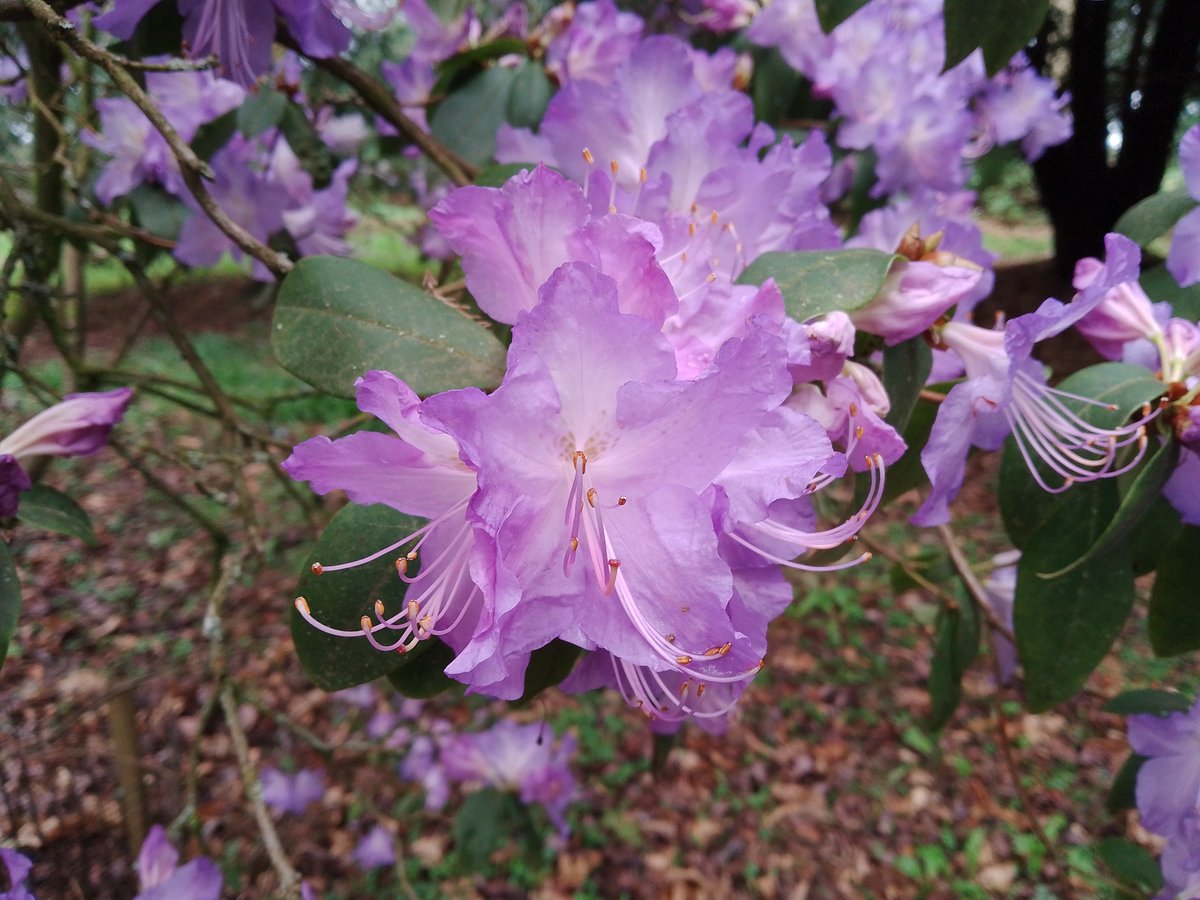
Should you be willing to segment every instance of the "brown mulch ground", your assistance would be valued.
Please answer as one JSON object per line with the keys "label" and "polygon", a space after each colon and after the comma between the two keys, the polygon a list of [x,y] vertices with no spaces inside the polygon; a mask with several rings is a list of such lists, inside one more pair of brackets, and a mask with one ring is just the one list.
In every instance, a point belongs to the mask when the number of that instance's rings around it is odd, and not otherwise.
{"label": "brown mulch ground", "polygon": [[[359,748],[365,716],[311,686],[294,658],[287,618],[298,562],[310,537],[298,516],[233,585],[225,619],[229,669],[242,689],[241,720],[259,764],[327,769],[328,795],[305,815],[278,822],[288,856],[321,896],[455,896],[804,897],[1033,896],[1093,896],[1104,888],[1088,871],[1092,841],[1137,826],[1103,810],[1103,795],[1127,751],[1122,720],[1099,710],[1123,683],[1119,660],[1104,664],[1080,698],[1037,717],[1011,708],[1007,733],[1036,816],[1056,846],[1048,857],[1040,851],[998,748],[989,668],[980,664],[966,677],[964,706],[939,738],[923,731],[934,601],[917,591],[892,591],[886,561],[803,581],[798,596],[813,608],[775,623],[768,668],[741,704],[740,720],[721,738],[686,729],[659,772],[649,770],[652,738],[642,718],[612,697],[584,702],[555,695],[518,716],[574,729],[582,746],[576,773],[584,793],[572,816],[573,835],[539,872],[502,854],[483,876],[460,871],[451,839],[451,813],[423,813],[418,789],[402,781],[386,751]],[[32,887],[37,897],[119,898],[137,892],[112,744],[108,701],[118,692],[132,697],[149,822],[170,822],[184,806],[194,776],[200,828],[184,849],[184,858],[203,852],[224,864],[229,897],[268,897],[278,884],[243,794],[229,733],[218,719],[201,722],[212,691],[203,621],[212,550],[204,533],[110,454],[97,463],[74,462],[51,471],[49,482],[72,490],[97,523],[98,548],[20,528],[13,543],[25,590],[18,649],[0,672],[0,834],[35,860]],[[231,332],[265,328],[246,296],[224,285],[179,288],[179,314],[189,325]],[[1001,549],[991,484],[995,461],[978,460],[960,502],[962,539],[977,560]],[[365,877],[347,857],[359,836],[377,820],[401,836],[409,885],[398,885],[395,873]],[[871,526],[871,537],[915,554],[929,538],[899,527],[912,505]],[[182,417],[161,423],[153,437],[179,455],[205,446]],[[408,726],[418,730],[436,717],[464,725],[469,715],[460,700],[431,700]],[[128,316],[123,300],[101,301],[93,313],[109,323],[100,342],[115,347]],[[251,473],[266,522],[279,514],[264,460]],[[328,760],[275,719],[272,710],[338,748]],[[162,467],[172,486],[192,496],[195,486],[186,469]],[[1015,290],[1041,298],[1055,292],[1032,276]]]}

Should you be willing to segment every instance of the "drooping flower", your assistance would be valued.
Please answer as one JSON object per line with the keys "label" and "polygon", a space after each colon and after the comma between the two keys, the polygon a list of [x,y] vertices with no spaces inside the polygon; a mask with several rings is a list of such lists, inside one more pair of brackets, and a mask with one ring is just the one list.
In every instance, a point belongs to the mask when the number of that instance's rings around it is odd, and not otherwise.
{"label": "drooping flower", "polygon": [[[1082,419],[1063,400],[1091,402],[1046,386],[1043,368],[1030,355],[1037,342],[1062,332],[1092,311],[1113,287],[1136,278],[1140,254],[1135,244],[1118,234],[1107,236],[1105,271],[1078,293],[1070,304],[1048,298],[1036,311],[1010,320],[1001,332],[953,321],[937,330],[942,343],[960,358],[968,375],[965,381],[953,387],[940,407],[929,440],[920,457],[933,487],[912,522],[930,526],[949,520],[948,505],[962,484],[968,448],[973,444],[984,449],[997,449],[1011,432],[1035,479],[1046,491],[1058,492],[1078,481],[1115,476],[1135,465],[1148,445],[1144,422],[1104,429]],[[1138,448],[1131,462],[1118,466],[1118,451],[1132,444]],[[1056,482],[1048,481],[1040,471],[1043,465],[1055,474]]]}
{"label": "drooping flower", "polygon": [[162,825],[153,825],[141,848],[137,862],[140,890],[134,900],[219,900],[224,877],[218,865],[206,857],[199,857],[182,866],[178,866],[179,852],[169,843]]}
{"label": "drooping flower", "polygon": [[118,388],[111,391],[73,394],[31,418],[0,441],[0,516],[10,516],[16,513],[20,493],[32,485],[20,464],[21,460],[35,456],[83,456],[95,454],[106,444],[112,428],[121,420],[132,398],[132,389]]}
{"label": "drooping flower", "polygon": [[[999,621],[1011,630],[1013,625],[1013,614],[1017,575],[1017,566],[1021,551],[1012,550],[996,555],[993,559],[993,568],[983,583],[988,602]],[[993,650],[997,657],[1000,671],[1000,683],[1006,685],[1011,682],[1016,670],[1017,656],[1016,648],[1010,640],[1002,634],[994,632],[992,636]]]}
{"label": "drooping flower", "polygon": [[263,769],[260,775],[260,783],[263,801],[279,814],[303,814],[311,804],[320,800],[325,795],[325,783],[323,770],[315,769],[304,769],[290,775],[273,768]]}

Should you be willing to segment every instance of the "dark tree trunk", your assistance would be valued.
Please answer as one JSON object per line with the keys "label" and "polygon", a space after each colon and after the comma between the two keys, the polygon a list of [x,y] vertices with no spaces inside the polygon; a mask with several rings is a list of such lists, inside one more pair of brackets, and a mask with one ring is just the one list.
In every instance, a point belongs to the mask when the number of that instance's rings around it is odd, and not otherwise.
{"label": "dark tree trunk", "polygon": [[[1146,12],[1139,17],[1132,49],[1121,82],[1130,93],[1135,87],[1141,94],[1136,106],[1128,96],[1108,97],[1107,41],[1112,8],[1110,0],[1076,0],[1070,47],[1070,66],[1066,87],[1071,91],[1075,130],[1069,142],[1050,148],[1033,166],[1041,197],[1055,231],[1055,261],[1060,274],[1069,275],[1079,257],[1103,255],[1103,239],[1125,210],[1157,191],[1172,151],[1176,126],[1188,89],[1196,82],[1197,49],[1200,45],[1200,11],[1195,0],[1163,0],[1152,43],[1143,60]],[[1122,110],[1122,147],[1115,163],[1109,164],[1107,146],[1110,107]]]}

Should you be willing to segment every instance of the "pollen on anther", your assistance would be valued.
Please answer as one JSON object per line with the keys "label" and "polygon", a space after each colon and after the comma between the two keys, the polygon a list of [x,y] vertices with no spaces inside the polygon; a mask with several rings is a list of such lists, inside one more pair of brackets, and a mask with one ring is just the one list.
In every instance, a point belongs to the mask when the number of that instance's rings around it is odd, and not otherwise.
{"label": "pollen on anther", "polygon": [[687,655],[680,655],[675,658],[677,663],[681,665],[689,665],[692,661],[692,657]]}
{"label": "pollen on anther", "polygon": [[854,417],[858,415],[857,403],[851,402],[848,407],[850,416]]}
{"label": "pollen on anther", "polygon": [[406,555],[406,559],[410,562],[415,562],[418,558],[418,550],[413,550]]}
{"label": "pollen on anther", "polygon": [[589,488],[586,495],[586,499],[591,507],[595,508],[596,504],[597,492],[595,488]]}
{"label": "pollen on anther", "polygon": [[689,612],[690,608],[686,606],[682,606],[681,608],[680,606],[680,612],[685,614]]}
{"label": "pollen on anther", "polygon": [[648,173],[646,167],[642,166],[639,170],[639,182],[644,183],[648,180]]}
{"label": "pollen on anther", "polygon": [[619,165],[617,160],[614,159],[610,161],[610,170],[614,178],[618,175]]}
{"label": "pollen on anther", "polygon": [[309,605],[305,597],[299,596],[294,601],[294,605],[298,611],[305,615],[311,614]]}
{"label": "pollen on anther", "polygon": [[319,575],[323,574],[324,569],[322,564],[319,562],[314,562],[311,567],[311,571],[312,571],[314,575]]}
{"label": "pollen on anther", "polygon": [[623,506],[627,504],[628,498],[624,496],[619,496],[617,503],[618,506]]}
{"label": "pollen on anther", "polygon": [[584,160],[586,164],[590,165],[594,164],[594,157],[589,148],[583,148],[582,155]]}
{"label": "pollen on anther", "polygon": [[674,643],[676,639],[676,635],[674,633],[670,633],[665,636],[665,640],[669,643]]}
{"label": "pollen on anther", "polygon": [[364,634],[371,631],[372,624],[369,616],[363,615],[360,620],[360,626]]}
{"label": "pollen on anther", "polygon": [[569,542],[569,545],[571,552],[577,551],[580,543],[578,537],[572,537]]}
{"label": "pollen on anther", "polygon": [[376,599],[374,607],[377,615],[380,619],[384,618],[385,612],[385,605],[381,599]]}
{"label": "pollen on anther", "polygon": [[700,683],[697,687],[696,694],[698,698],[702,697],[706,690],[706,684]]}
{"label": "pollen on anther", "polygon": [[396,558],[395,567],[399,575],[403,576],[407,574],[408,560],[404,557]]}
{"label": "pollen on anther", "polygon": [[415,600],[409,600],[407,604],[407,613],[410,620],[415,620],[418,616],[420,612],[419,603]]}

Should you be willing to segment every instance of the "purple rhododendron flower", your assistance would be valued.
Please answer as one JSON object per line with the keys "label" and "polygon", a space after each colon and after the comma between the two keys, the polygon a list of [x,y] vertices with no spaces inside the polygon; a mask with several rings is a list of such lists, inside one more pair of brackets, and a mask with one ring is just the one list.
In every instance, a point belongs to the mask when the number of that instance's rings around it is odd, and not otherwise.
{"label": "purple rhododendron flower", "polygon": [[393,865],[396,860],[396,850],[393,835],[383,825],[375,825],[357,844],[351,854],[352,858],[360,868],[368,870],[374,868]]}
{"label": "purple rhododendron flower", "polygon": [[218,900],[223,886],[223,875],[217,864],[205,857],[200,857],[182,866],[178,865],[179,853],[167,840],[165,829],[160,825],[153,825],[141,848],[137,862],[140,890],[134,900]]}
{"label": "purple rhododendron flower", "polygon": [[[1030,355],[1036,343],[1063,331],[1090,313],[1115,286],[1136,279],[1140,255],[1136,245],[1122,236],[1111,233],[1106,239],[1106,267],[1068,305],[1049,298],[1036,311],[1010,320],[1000,332],[952,321],[939,329],[940,340],[960,358],[968,375],[964,382],[953,387],[940,407],[928,442],[920,455],[933,489],[911,521],[921,525],[935,525],[949,520],[948,505],[962,484],[969,445],[996,450],[1011,431],[1035,479],[1047,491],[1059,492],[1074,482],[1118,475],[1137,464],[1147,445],[1144,421],[1107,430],[1086,422],[1061,402],[1058,391],[1047,386],[1042,368]],[[1117,450],[1134,443],[1139,449],[1130,462],[1115,468]],[[1039,460],[1062,480],[1061,484],[1048,484],[1039,467]]]}
{"label": "purple rhododendron flower", "polygon": [[302,814],[311,804],[320,800],[325,794],[324,772],[318,769],[304,769],[292,775],[288,775],[277,769],[269,768],[263,770],[260,775],[260,783],[263,801],[279,814]]}
{"label": "purple rhododendron flower", "polygon": [[552,39],[546,49],[546,71],[562,85],[576,78],[602,82],[608,82],[620,64],[636,47],[642,35],[643,23],[640,17],[631,13],[618,10],[612,0],[576,4],[570,13],[570,24]]}
{"label": "purple rhododendron flower", "polygon": [[0,900],[34,900],[34,896],[25,885],[32,867],[31,861],[25,856],[14,850],[0,847],[0,861],[6,869],[10,886],[8,891],[0,892]]}
{"label": "purple rhododendron flower", "polygon": [[[993,559],[993,568],[983,584],[987,599],[998,620],[1011,630],[1013,626],[1013,614],[1017,575],[1017,564],[1020,558],[1020,551],[1012,550],[996,555]],[[1000,672],[1000,683],[1005,686],[1011,682],[1015,674],[1017,659],[1016,647],[1002,634],[993,632],[993,650],[998,659]]]}
{"label": "purple rhododendron flower", "polygon": [[480,783],[503,790],[517,791],[523,802],[542,804],[560,834],[566,836],[569,830],[565,817],[565,810],[575,798],[577,788],[568,764],[575,751],[575,740],[570,734],[555,742],[543,724],[521,725],[503,719],[488,731],[456,735],[446,741],[441,750],[441,762],[447,777],[454,781]]}
{"label": "purple rhododendron flower", "polygon": [[1161,860],[1166,886],[1160,898],[1194,897],[1200,885],[1200,700],[1190,710],[1162,716],[1147,714],[1131,715],[1128,719],[1128,738],[1133,751],[1147,758],[1138,771],[1135,793],[1137,806],[1144,827],[1166,838],[1168,843]]}
{"label": "purple rhododendron flower", "polygon": [[[1183,288],[1200,282],[1200,207],[1187,212],[1175,226],[1166,264],[1169,271]],[[1188,193],[1192,198],[1200,201],[1200,125],[1195,125],[1185,133],[1180,143],[1179,152],[1180,164]]]}

